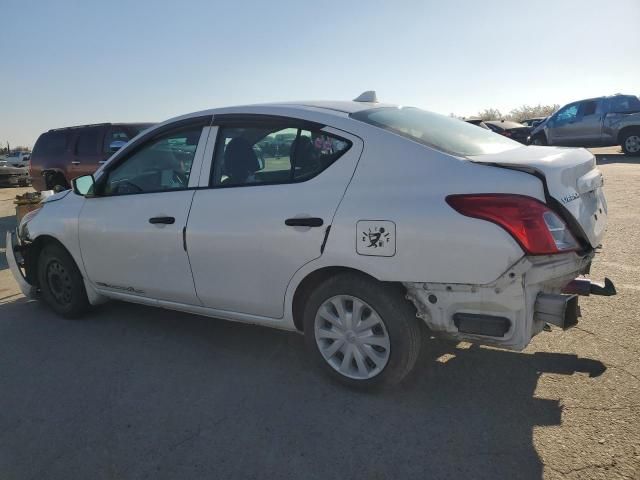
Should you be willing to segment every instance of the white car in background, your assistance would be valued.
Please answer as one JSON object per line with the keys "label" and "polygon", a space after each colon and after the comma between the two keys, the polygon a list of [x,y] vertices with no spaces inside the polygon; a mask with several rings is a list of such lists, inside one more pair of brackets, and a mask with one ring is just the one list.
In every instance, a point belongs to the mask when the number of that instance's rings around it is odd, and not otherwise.
{"label": "white car in background", "polygon": [[610,280],[603,285],[575,278],[588,272],[597,247],[601,245],[608,216],[601,176],[592,154],[582,149],[528,147],[461,121],[418,109],[377,103],[372,91],[351,102],[306,102],[243,106],[203,111],[172,119],[144,132],[111,157],[94,175],[76,178],[73,189],[49,197],[41,209],[26,216],[15,233],[7,236],[7,260],[25,295],[37,294],[63,317],[79,317],[91,306],[110,298],[231,320],[303,332],[311,353],[330,374],[351,386],[372,386],[398,383],[414,368],[426,330],[444,337],[520,350],[550,323],[566,329],[578,322],[577,294],[615,294]]}

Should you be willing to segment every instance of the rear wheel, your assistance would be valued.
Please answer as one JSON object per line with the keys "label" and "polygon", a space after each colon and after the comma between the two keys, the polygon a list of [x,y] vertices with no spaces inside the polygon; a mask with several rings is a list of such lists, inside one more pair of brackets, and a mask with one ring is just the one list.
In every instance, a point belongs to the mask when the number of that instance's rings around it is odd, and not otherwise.
{"label": "rear wheel", "polygon": [[633,129],[623,134],[621,140],[621,146],[623,151],[626,155],[635,156],[640,155],[640,129]]}
{"label": "rear wheel", "polygon": [[49,244],[44,246],[38,258],[38,281],[43,300],[58,314],[67,318],[78,318],[89,309],[89,304],[82,276],[72,257],[62,246],[55,244]]}
{"label": "rear wheel", "polygon": [[382,283],[359,274],[346,273],[331,278],[319,285],[311,295],[305,307],[304,320],[305,342],[315,360],[329,375],[348,386],[365,388],[397,384],[405,378],[413,368],[418,357],[422,338],[420,326],[413,307],[404,297],[404,290],[398,285]]}

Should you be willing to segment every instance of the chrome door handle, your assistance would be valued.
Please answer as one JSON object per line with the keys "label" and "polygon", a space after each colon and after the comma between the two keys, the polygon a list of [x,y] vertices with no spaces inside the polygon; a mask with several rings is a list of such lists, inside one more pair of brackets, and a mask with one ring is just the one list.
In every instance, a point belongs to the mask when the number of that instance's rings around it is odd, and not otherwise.
{"label": "chrome door handle", "polygon": [[102,160],[97,162],[100,164],[102,164],[106,163],[106,160]]}
{"label": "chrome door handle", "polygon": [[78,161],[72,161],[71,163],[74,165],[78,165],[81,163]]}

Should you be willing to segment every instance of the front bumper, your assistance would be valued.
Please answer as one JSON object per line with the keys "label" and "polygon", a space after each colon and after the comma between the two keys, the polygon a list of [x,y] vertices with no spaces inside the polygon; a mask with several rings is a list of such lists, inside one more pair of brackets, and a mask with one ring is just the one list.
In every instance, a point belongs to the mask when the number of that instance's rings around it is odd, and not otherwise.
{"label": "front bumper", "polygon": [[25,296],[31,298],[35,296],[36,288],[27,281],[21,268],[15,252],[23,246],[15,232],[9,231],[6,234],[6,257],[10,270],[19,286],[20,289]]}

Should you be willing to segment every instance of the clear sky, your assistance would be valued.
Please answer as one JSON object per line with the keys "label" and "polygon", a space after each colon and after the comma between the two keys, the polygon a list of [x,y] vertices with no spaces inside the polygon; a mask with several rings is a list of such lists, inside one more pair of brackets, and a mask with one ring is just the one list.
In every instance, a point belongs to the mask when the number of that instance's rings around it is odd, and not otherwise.
{"label": "clear sky", "polygon": [[380,100],[417,106],[445,114],[471,115],[490,106],[506,112],[522,104],[559,103],[618,92],[640,94],[640,0],[499,0],[277,1],[104,0],[58,1],[0,0],[0,141],[32,146],[41,131],[64,126],[111,121],[160,121],[176,115],[202,109],[235,104],[299,99],[351,99],[366,89],[376,89]]}

